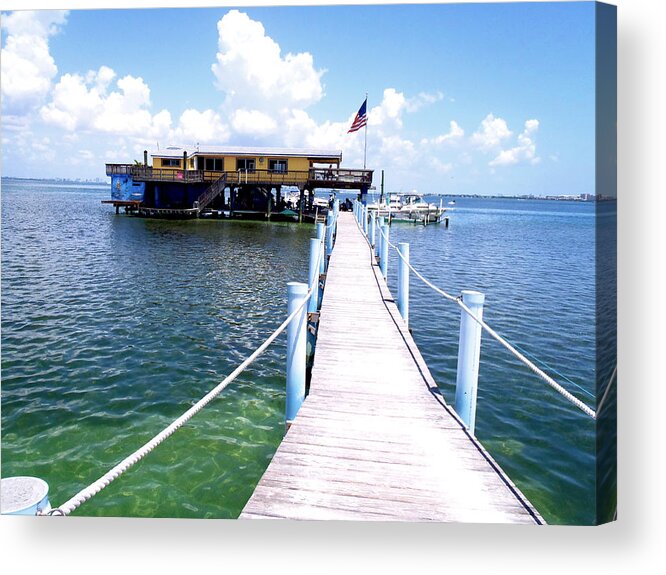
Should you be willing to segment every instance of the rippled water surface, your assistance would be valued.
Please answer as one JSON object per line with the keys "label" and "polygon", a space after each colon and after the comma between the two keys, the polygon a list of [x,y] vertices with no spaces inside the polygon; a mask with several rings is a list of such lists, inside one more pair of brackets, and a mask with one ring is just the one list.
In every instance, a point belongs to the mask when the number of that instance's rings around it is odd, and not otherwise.
{"label": "rippled water surface", "polygon": [[[50,483],[52,504],[63,502],[156,434],[219,382],[244,359],[283,321],[286,304],[286,282],[306,279],[307,243],[312,228],[298,225],[207,221],[159,221],[115,215],[113,209],[99,202],[108,197],[108,187],[82,189],[4,181],[2,207],[2,475],[37,475]],[[78,510],[78,514],[196,517],[236,517],[262,474],[284,431],[284,338],[279,341],[216,400],[143,461]]]}
{"label": "rippled water surface", "polygon": [[[216,221],[158,221],[117,215],[99,200],[108,198],[107,186],[68,186],[22,181],[2,181],[2,475],[34,475],[48,480],[52,504],[64,502],[162,429],[245,359],[285,317],[287,281],[306,279],[308,239],[314,230],[309,225]],[[591,394],[594,390],[594,210],[590,204],[461,199],[451,215],[451,226],[393,225],[390,239],[410,242],[412,264],[446,290],[477,289],[486,293],[485,319],[505,336]],[[81,515],[236,518],[279,444],[284,428],[284,336],[216,400],[155,451],[75,513]],[[476,434],[549,522],[588,523],[594,519],[594,424],[512,358],[500,345],[484,337]],[[447,400],[453,402],[459,320],[458,309],[412,280],[411,322],[416,340]],[[594,407],[594,400],[572,384],[569,388]],[[395,287],[396,256],[392,256],[389,285]]]}
{"label": "rippled water surface", "polygon": [[[410,263],[432,282],[455,296],[467,288],[485,293],[484,319],[496,330],[571,392],[594,409],[596,367],[595,334],[595,205],[590,203],[539,200],[459,199],[450,213],[450,226],[434,225],[425,227],[412,224],[393,225],[390,230],[391,243],[406,242],[410,243]],[[593,421],[555,392],[496,341],[483,334],[476,422],[476,436],[549,523],[592,523],[595,517],[595,429]],[[454,404],[460,310],[419,281],[411,279],[410,322],[417,343],[448,403]],[[397,254],[392,253],[389,262],[389,287],[397,294]]]}

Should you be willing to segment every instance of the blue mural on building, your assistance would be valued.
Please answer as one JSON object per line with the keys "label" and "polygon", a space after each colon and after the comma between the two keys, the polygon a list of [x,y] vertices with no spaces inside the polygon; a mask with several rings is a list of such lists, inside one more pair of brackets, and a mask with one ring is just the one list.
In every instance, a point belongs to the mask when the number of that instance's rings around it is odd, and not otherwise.
{"label": "blue mural on building", "polygon": [[111,198],[114,200],[127,201],[144,201],[145,186],[145,182],[134,182],[131,176],[127,175],[113,175],[111,183],[112,188],[111,193]]}

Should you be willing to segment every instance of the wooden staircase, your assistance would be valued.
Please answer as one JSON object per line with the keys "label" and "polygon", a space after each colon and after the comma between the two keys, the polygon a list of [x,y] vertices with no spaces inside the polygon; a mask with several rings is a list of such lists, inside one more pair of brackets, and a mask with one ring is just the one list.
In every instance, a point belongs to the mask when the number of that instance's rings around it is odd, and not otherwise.
{"label": "wooden staircase", "polygon": [[194,203],[193,207],[198,210],[199,214],[203,210],[221,193],[222,193],[226,186],[226,173],[223,173],[222,176],[212,183],[197,199]]}

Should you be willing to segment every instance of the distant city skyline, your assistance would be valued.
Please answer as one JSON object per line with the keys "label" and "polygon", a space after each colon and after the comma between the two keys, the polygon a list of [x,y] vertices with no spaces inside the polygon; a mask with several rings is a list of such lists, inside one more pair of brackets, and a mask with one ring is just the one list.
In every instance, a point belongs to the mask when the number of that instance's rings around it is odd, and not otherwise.
{"label": "distant city skyline", "polygon": [[367,162],[379,187],[379,170],[385,170],[387,191],[450,194],[573,196],[595,193],[595,10],[593,2],[472,4],[210,8],[118,10],[25,11],[2,13],[2,114],[3,176],[47,178],[103,178],[105,162],[131,163],[158,146],[212,144],[306,147],[343,150],[343,167],[363,166],[364,131],[346,133],[368,92]]}

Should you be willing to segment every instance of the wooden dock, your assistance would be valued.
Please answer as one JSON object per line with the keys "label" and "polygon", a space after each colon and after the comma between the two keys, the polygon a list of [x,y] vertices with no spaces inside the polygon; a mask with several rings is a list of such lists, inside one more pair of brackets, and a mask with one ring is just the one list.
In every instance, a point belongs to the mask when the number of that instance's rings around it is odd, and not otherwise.
{"label": "wooden dock", "polygon": [[366,242],[351,213],[340,213],[335,247],[327,273],[309,394],[240,517],[314,520],[442,521],[544,524],[543,519],[473,436],[469,435],[451,408],[445,403],[399,312]]}

